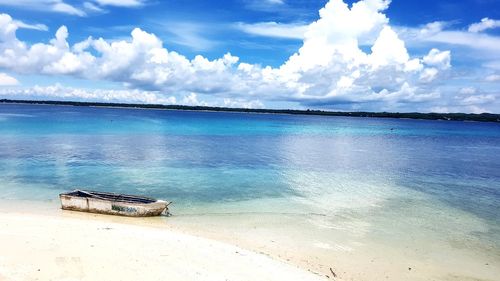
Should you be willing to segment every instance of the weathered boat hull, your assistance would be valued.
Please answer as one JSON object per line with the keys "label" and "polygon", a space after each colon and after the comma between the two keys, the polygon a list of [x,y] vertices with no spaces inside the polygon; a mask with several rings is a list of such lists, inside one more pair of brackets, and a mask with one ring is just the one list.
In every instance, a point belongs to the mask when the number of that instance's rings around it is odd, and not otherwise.
{"label": "weathered boat hull", "polygon": [[[127,202],[127,200],[115,200],[106,198],[102,198],[90,196],[86,197],[80,196],[76,196],[75,193],[80,192],[88,193],[85,191],[72,191],[74,192],[64,193],[59,195],[61,202],[62,210],[68,210],[104,214],[138,217],[158,216],[167,210],[168,203],[166,201],[158,200],[142,197],[137,197],[129,195],[118,195],[114,196],[117,198],[123,198],[123,196],[127,198],[140,198],[147,199],[153,202]],[[96,193],[99,194],[108,194],[106,193]]]}

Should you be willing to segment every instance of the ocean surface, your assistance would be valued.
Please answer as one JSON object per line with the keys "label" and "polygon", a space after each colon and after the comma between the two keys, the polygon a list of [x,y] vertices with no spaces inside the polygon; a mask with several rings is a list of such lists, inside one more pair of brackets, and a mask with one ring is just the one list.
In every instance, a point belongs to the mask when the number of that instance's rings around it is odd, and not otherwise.
{"label": "ocean surface", "polygon": [[[455,267],[476,262],[471,269],[460,273],[479,280],[488,280],[498,270],[500,259],[500,124],[491,123],[259,114],[54,106],[1,104],[0,109],[0,200],[57,200],[58,193],[80,187],[87,189],[146,195],[173,201],[172,212],[178,221],[184,217],[199,223],[209,219],[233,215],[228,223],[236,223],[244,234],[244,224],[236,218],[252,218],[252,225],[284,232],[281,237],[304,236],[311,249],[318,248],[324,256],[333,255],[344,256],[362,252],[393,250],[421,263],[444,263],[436,267]],[[303,230],[293,232],[291,223]],[[259,225],[259,219],[273,223]],[[450,272],[446,278],[452,278],[454,273]]]}

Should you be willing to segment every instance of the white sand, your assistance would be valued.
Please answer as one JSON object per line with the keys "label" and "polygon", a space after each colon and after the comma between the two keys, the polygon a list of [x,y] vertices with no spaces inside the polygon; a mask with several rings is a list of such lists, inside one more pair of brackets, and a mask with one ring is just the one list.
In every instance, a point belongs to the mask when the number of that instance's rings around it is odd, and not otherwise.
{"label": "white sand", "polygon": [[327,280],[325,278],[265,256],[224,243],[179,233],[168,229],[118,223],[101,219],[95,220],[90,217],[71,217],[0,212],[0,280],[113,280],[202,280],[206,281],[215,280]]}

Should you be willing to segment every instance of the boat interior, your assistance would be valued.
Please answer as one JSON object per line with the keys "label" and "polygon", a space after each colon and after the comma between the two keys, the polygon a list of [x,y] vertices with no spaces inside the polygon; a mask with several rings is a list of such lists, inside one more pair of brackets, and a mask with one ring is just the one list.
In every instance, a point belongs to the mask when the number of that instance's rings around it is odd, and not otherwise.
{"label": "boat interior", "polygon": [[80,197],[89,198],[93,198],[112,201],[119,202],[136,203],[140,203],[147,204],[156,202],[156,200],[151,198],[139,196],[120,194],[101,192],[82,190],[75,190],[71,192],[63,193],[65,195]]}

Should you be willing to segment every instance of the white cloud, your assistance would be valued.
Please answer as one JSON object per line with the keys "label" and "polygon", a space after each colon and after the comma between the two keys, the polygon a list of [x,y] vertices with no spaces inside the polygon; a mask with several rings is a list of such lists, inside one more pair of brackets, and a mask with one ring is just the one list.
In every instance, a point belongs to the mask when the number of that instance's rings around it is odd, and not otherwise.
{"label": "white cloud", "polygon": [[19,83],[17,79],[13,77],[8,75],[8,74],[0,72],[0,86],[15,86],[19,85]]}
{"label": "white cloud", "polygon": [[196,93],[191,93],[189,94],[184,96],[184,97],[181,102],[181,104],[185,105],[200,106],[207,106],[208,104],[209,103],[199,101]]}
{"label": "white cloud", "polygon": [[102,6],[110,6],[129,7],[135,7],[144,5],[145,0],[93,0],[97,3]]}
{"label": "white cloud", "polygon": [[47,11],[69,14],[69,15],[84,16],[87,14],[80,9],[61,0],[18,0],[14,1],[6,0],[0,0],[0,5],[12,6],[24,9]]}
{"label": "white cloud", "polygon": [[73,6],[68,4],[61,1],[62,2],[57,2],[52,5],[51,9],[56,12],[64,13],[72,15],[80,16],[81,17],[86,16],[86,13],[83,11]]}
{"label": "white cloud", "polygon": [[424,40],[432,42],[436,42],[456,45],[460,45],[475,49],[485,50],[490,51],[496,52],[498,50],[498,46],[500,46],[500,39],[499,37],[482,34],[469,33],[460,31],[442,31],[428,37]]}
{"label": "white cloud", "polygon": [[[483,82],[496,82],[500,80],[497,76],[500,69],[500,53],[497,48],[500,44],[500,36],[493,33],[488,34],[482,33],[478,25],[471,25],[470,30],[457,29],[456,22],[433,22],[417,28],[398,27],[398,34],[414,49],[437,46],[453,50],[457,67],[449,72],[446,80],[438,79],[431,80],[432,72],[422,76],[422,82],[427,79],[433,84],[442,84],[441,90],[446,93],[440,103],[451,111],[461,111],[479,112],[480,110],[497,112],[500,107],[499,99],[492,100],[492,96],[498,96],[499,92],[483,92],[478,88],[483,87],[487,90],[493,90],[493,85],[488,85]],[[431,67],[441,68],[447,65],[448,59],[444,57],[440,59],[437,55],[426,56],[425,61]],[[481,97],[465,98],[463,92],[472,92],[474,88],[474,93],[468,94],[473,96],[484,95]],[[482,103],[481,106],[476,106],[471,103],[489,99],[490,103]],[[492,26],[490,21],[484,20],[488,26]],[[434,61],[443,63],[432,66]],[[461,98],[453,98],[458,92]],[[465,85],[470,87],[460,88]],[[468,101],[471,105],[467,106]]]}
{"label": "white cloud", "polygon": [[157,92],[150,91],[132,90],[93,89],[84,89],[68,87],[65,87],[59,84],[49,86],[36,86],[28,88],[0,88],[0,96],[11,98],[33,98],[55,100],[80,100],[102,102],[125,102],[136,103],[159,104],[176,104],[176,98],[172,96],[166,97]]}
{"label": "white cloud", "polygon": [[425,83],[429,83],[435,80],[436,79],[439,72],[438,69],[434,68],[426,68],[425,71],[424,69],[420,75],[420,81],[424,82]]}
{"label": "white cloud", "polygon": [[450,51],[444,51],[442,52],[435,48],[434,48],[423,58],[423,62],[427,65],[436,67],[440,69],[447,69],[451,67],[451,58]]}
{"label": "white cloud", "polygon": [[480,95],[475,95],[464,97],[460,97],[461,99],[461,104],[464,105],[481,105],[489,103],[494,102],[496,99],[495,95],[491,94],[482,94]]}
{"label": "white cloud", "polygon": [[83,5],[83,7],[89,11],[98,12],[105,12],[105,10],[100,7],[96,5],[91,2],[84,2]]}
{"label": "white cloud", "polygon": [[470,25],[468,29],[469,32],[473,32],[475,33],[484,31],[490,29],[492,29],[500,27],[500,20],[495,20],[487,18],[483,18],[479,23],[475,23]]}
{"label": "white cloud", "polygon": [[179,45],[186,46],[195,51],[206,51],[212,49],[220,43],[216,41],[210,39],[206,36],[214,29],[218,27],[212,26],[208,27],[205,25],[193,22],[172,22],[170,23],[162,23],[161,25],[162,29],[168,33],[168,43],[174,43]]}
{"label": "white cloud", "polygon": [[29,29],[43,31],[48,31],[48,27],[46,25],[42,24],[30,24],[20,21],[16,20],[12,22],[19,28]]}
{"label": "white cloud", "polygon": [[278,9],[283,8],[287,6],[286,2],[283,0],[243,0],[245,7],[246,7],[250,9],[269,12],[270,11],[275,11]]}
{"label": "white cloud", "polygon": [[413,43],[419,43],[423,42],[430,43],[439,43],[458,46],[461,46],[473,49],[498,54],[497,50],[500,45],[500,37],[481,33],[475,33],[466,31],[446,29],[453,24],[448,22],[431,22],[419,28],[413,28],[397,27],[398,34],[408,42]]}
{"label": "white cloud", "polygon": [[498,74],[491,74],[493,75],[488,75],[485,79],[485,81],[490,82],[499,82],[500,80],[500,75]]}
{"label": "white cloud", "polygon": [[459,94],[466,95],[471,95],[477,93],[478,90],[474,87],[465,87],[460,89]]}
{"label": "white cloud", "polygon": [[457,101],[457,104],[470,109],[470,111],[478,113],[487,111],[483,106],[488,105],[494,104],[497,100],[497,94],[485,92],[478,88],[471,86],[467,86],[469,87],[464,87],[459,90],[457,95],[453,98]]}
{"label": "white cloud", "polygon": [[221,106],[225,107],[238,108],[264,108],[264,104],[259,100],[252,100],[250,101],[242,99],[238,99],[224,98]]}
{"label": "white cloud", "polygon": [[285,4],[285,1],[283,0],[264,0],[267,2],[272,4],[276,4],[280,5]]}
{"label": "white cloud", "polygon": [[[425,66],[420,58],[411,58],[406,48],[405,44],[388,24],[388,19],[382,12],[388,7],[389,1],[361,1],[353,4],[351,9],[343,1],[338,0],[329,2],[320,12],[321,18],[308,27],[303,46],[280,69],[280,74],[289,78],[288,84],[296,88],[295,98],[299,101],[303,100],[305,104],[320,105],[347,103],[361,103],[376,102],[391,103],[395,106],[399,103],[414,102],[439,98],[439,93],[431,90],[425,85],[437,78],[440,72],[437,68]],[[373,34],[377,35],[369,54],[360,49],[360,43]],[[442,57],[449,57],[450,53],[442,53],[436,49],[436,55]]]}
{"label": "white cloud", "polygon": [[281,38],[298,39],[302,40],[307,29],[307,25],[295,23],[287,24],[281,24],[274,22],[262,22],[260,23],[249,24],[241,23],[237,24],[237,28],[247,33],[255,35],[270,37]]}
{"label": "white cloud", "polygon": [[445,27],[449,26],[451,24],[450,23],[442,21],[437,21],[429,23],[428,23],[423,26],[418,32],[421,37],[432,35],[433,35],[440,32],[445,29]]}
{"label": "white cloud", "polygon": [[[226,98],[208,101],[200,100],[198,95],[194,92],[184,95],[180,100],[173,96],[166,95],[158,91],[146,91],[134,89],[114,90],[116,89],[85,89],[69,87],[65,87],[59,84],[48,86],[36,86],[25,88],[15,87],[17,88],[0,88],[0,97],[12,99],[26,99],[55,100],[78,101],[103,102],[120,102],[146,104],[182,105],[197,106],[220,106],[238,108],[262,108],[263,104],[259,100],[237,99]],[[0,86],[16,86],[18,81],[4,73],[0,73]],[[7,81],[12,78],[14,81]]]}
{"label": "white cloud", "polygon": [[[69,75],[86,79],[120,82],[130,88],[176,94],[189,103],[203,102],[197,97],[211,95],[214,100],[227,100],[223,103],[258,106],[267,101],[292,101],[307,106],[325,106],[331,109],[377,106],[374,110],[389,109],[396,110],[410,108],[416,103],[431,103],[442,97],[436,83],[450,66],[450,52],[433,49],[424,57],[411,57],[404,42],[389,24],[389,20],[384,13],[391,1],[377,0],[366,0],[355,3],[350,7],[341,0],[331,0],[320,11],[320,18],[306,27],[302,47],[282,65],[276,68],[245,63],[229,53],[218,59],[210,60],[202,56],[189,59],[178,53],[165,48],[162,41],[155,35],[136,28],[131,33],[131,37],[124,40],[110,40],[89,38],[71,46],[68,42],[68,29],[63,26],[57,30],[55,37],[48,43],[29,44],[18,39],[15,34],[17,27],[8,15],[0,15],[0,67],[12,72],[54,75]],[[369,53],[360,48],[360,42],[374,42]]]}
{"label": "white cloud", "polygon": [[374,67],[386,66],[392,64],[406,64],[409,60],[409,55],[406,49],[405,44],[389,26],[385,26],[381,31],[379,36],[372,47],[371,62]]}
{"label": "white cloud", "polygon": [[86,10],[89,12],[103,12],[106,11],[100,7],[111,6],[131,8],[143,6],[146,2],[146,0],[89,0],[78,6],[66,2],[62,0],[16,0],[12,1],[8,0],[0,0],[0,5],[13,6],[22,9],[45,11],[68,14],[82,17],[87,16]]}

